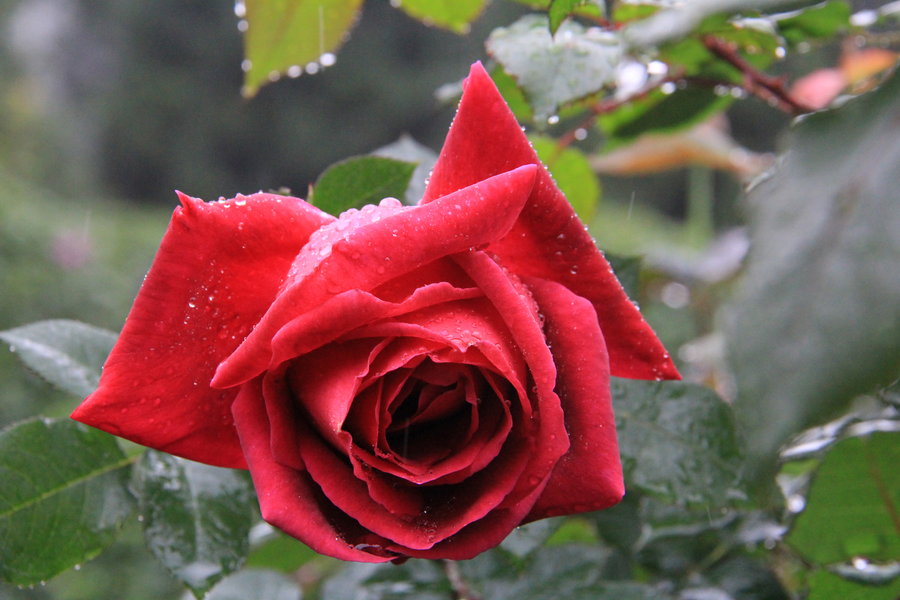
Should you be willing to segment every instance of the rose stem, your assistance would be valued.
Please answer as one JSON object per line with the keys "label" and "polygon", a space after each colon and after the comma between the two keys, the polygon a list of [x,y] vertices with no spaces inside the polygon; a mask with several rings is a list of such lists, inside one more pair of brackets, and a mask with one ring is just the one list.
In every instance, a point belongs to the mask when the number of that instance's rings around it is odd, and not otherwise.
{"label": "rose stem", "polygon": [[457,600],[480,600],[482,599],[471,591],[460,570],[458,562],[450,559],[443,559],[443,564],[446,575],[449,582],[456,595]]}

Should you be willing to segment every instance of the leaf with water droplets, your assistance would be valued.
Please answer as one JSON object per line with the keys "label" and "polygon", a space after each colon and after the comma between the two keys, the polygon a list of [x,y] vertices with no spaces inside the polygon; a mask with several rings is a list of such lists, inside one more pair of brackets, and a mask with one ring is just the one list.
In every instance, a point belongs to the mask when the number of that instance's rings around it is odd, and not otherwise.
{"label": "leaf with water droplets", "polygon": [[133,487],[138,498],[147,543],[154,555],[199,598],[218,581],[241,566],[249,550],[248,534],[253,521],[254,498],[250,482],[243,472],[205,465],[151,450],[142,457],[136,469]]}
{"label": "leaf with water droplets", "polygon": [[779,448],[797,432],[835,417],[857,397],[896,379],[900,368],[900,281],[897,258],[900,254],[900,136],[896,135],[900,117],[900,77],[896,73],[878,89],[831,110],[810,115],[798,123],[789,148],[770,177],[755,186],[748,200],[752,246],[742,289],[725,312],[728,350],[738,389],[735,407],[746,439],[753,479],[764,485],[770,483]]}
{"label": "leaf with water droplets", "polygon": [[99,380],[101,367],[116,340],[115,333],[72,320],[47,320],[0,332],[0,338],[13,348],[24,363],[53,385],[77,396],[85,397],[94,391]]}
{"label": "leaf with water droplets", "polygon": [[255,569],[247,569],[231,575],[220,582],[205,596],[205,600],[246,600],[252,598],[257,598],[267,600],[301,600],[302,593],[298,583],[285,575],[274,571]]}
{"label": "leaf with water droplets", "polygon": [[321,174],[313,186],[309,201],[323,211],[336,215],[350,208],[358,208],[366,204],[375,204],[387,197],[403,198],[417,164],[379,156],[361,156],[348,159],[332,165]]}
{"label": "leaf with water droplets", "polygon": [[289,3],[282,0],[245,0],[242,4],[241,12],[246,19],[243,23],[245,55],[244,67],[245,75],[243,94],[250,98],[268,81],[274,81],[284,74],[295,76],[306,70],[315,71],[333,61],[333,53],[345,40],[358,15],[362,0],[293,0]]}
{"label": "leaf with water droplets", "polygon": [[458,33],[468,33],[471,23],[480,15],[486,4],[486,0],[391,0],[392,5],[399,8],[411,16],[429,25],[435,25],[449,29]]}
{"label": "leaf with water droplets", "polygon": [[127,489],[128,472],[132,461],[123,454],[112,436],[68,420],[35,419],[18,423],[0,433],[0,480],[2,487],[0,498],[0,578],[18,585],[31,585],[50,578],[94,556],[114,540],[117,529],[132,510],[132,501]]}
{"label": "leaf with water droplets", "polygon": [[550,34],[546,16],[526,15],[508,27],[495,30],[487,41],[488,52],[503,65],[503,69],[517,80],[533,107],[536,122],[546,121],[562,106],[600,91],[606,85],[614,81],[616,68],[622,58],[623,46],[617,34],[597,28],[586,29],[578,23],[568,21],[562,24],[554,37]]}
{"label": "leaf with water droplets", "polygon": [[740,464],[740,456],[731,408],[710,389],[700,385],[678,382],[650,382],[613,378],[611,386],[621,455],[626,486],[674,501],[692,503],[722,504],[733,498]]}
{"label": "leaf with water droplets", "polygon": [[900,555],[900,520],[897,512],[900,502],[900,434],[896,432],[876,432],[864,437],[850,438],[842,441],[829,450],[816,472],[806,500],[806,508],[798,516],[787,539],[788,543],[803,554],[809,560],[824,565],[846,561],[859,557],[875,561],[896,560]]}

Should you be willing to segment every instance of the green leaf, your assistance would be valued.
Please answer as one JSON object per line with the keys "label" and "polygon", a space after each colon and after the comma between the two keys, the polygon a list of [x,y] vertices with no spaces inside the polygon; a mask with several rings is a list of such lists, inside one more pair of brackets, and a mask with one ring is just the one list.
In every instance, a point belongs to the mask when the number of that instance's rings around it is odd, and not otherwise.
{"label": "green leaf", "polygon": [[560,527],[563,523],[563,518],[551,518],[537,521],[516,528],[500,545],[501,549],[517,557],[522,558],[529,555],[542,546]]}
{"label": "green leaf", "polygon": [[551,0],[548,9],[549,27],[552,34],[556,33],[563,21],[571,15],[577,12],[582,15],[586,10],[590,14],[596,16],[602,16],[601,6],[594,0]]}
{"label": "green leaf", "polygon": [[494,600],[545,600],[549,598],[563,598],[571,600],[664,600],[670,597],[654,586],[622,581],[611,581],[623,575],[618,555],[601,545],[566,544],[538,549],[524,562],[495,551],[485,553],[471,560],[459,563],[460,570],[465,580],[476,590],[478,597]]}
{"label": "green leaf", "polygon": [[677,382],[648,382],[613,378],[611,387],[626,486],[674,501],[718,505],[727,502],[734,492],[738,477],[740,458],[730,406],[724,402],[711,390],[700,385]]}
{"label": "green leaf", "polygon": [[378,156],[361,156],[344,160],[329,167],[318,179],[313,187],[310,201],[322,210],[334,215],[351,208],[357,208],[367,204],[375,204],[387,197],[403,198],[416,166],[415,164]]}
{"label": "green leaf", "polygon": [[522,90],[514,79],[507,73],[503,70],[502,66],[498,65],[491,71],[491,76],[498,89],[506,102],[516,117],[518,121],[523,122],[533,120],[533,112]]}
{"label": "green leaf", "polygon": [[460,33],[468,33],[471,23],[480,15],[484,8],[487,0],[400,0],[395,5],[411,16],[429,25],[436,25]]}
{"label": "green leaf", "polygon": [[630,23],[625,29],[623,37],[630,46],[637,48],[654,48],[670,41],[684,38],[701,27],[704,20],[713,15],[753,14],[760,12],[778,12],[816,3],[819,0],[696,0],[692,2],[680,3],[673,7],[658,11],[648,18]]}
{"label": "green leaf", "polygon": [[209,466],[150,450],[145,453],[136,470],[133,484],[143,519],[144,532],[149,548],[165,567],[190,588],[198,598],[219,580],[240,567],[249,551],[248,533],[253,521],[254,498],[251,486],[243,472]]}
{"label": "green leaf", "polygon": [[454,597],[445,574],[436,561],[414,560],[399,565],[352,563],[340,570],[323,584],[320,597],[332,600],[444,600]]}
{"label": "green leaf", "polygon": [[428,178],[438,156],[432,149],[418,142],[407,134],[403,134],[399,139],[372,152],[373,155],[406,162],[415,165],[403,198],[405,204],[412,205],[417,204],[423,197]]}
{"label": "green leaf", "polygon": [[232,575],[222,580],[205,596],[205,600],[246,600],[250,599],[279,600],[302,600],[302,592],[297,582],[283,574],[273,571],[254,569],[248,569]]}
{"label": "green leaf", "polygon": [[36,419],[22,422],[0,432],[0,479],[2,486],[0,497],[0,578],[18,585],[31,585],[50,578],[94,556],[113,541],[117,529],[132,510],[132,501],[127,489],[127,476],[132,459],[126,458],[112,436],[67,420]]}
{"label": "green leaf", "polygon": [[542,136],[532,136],[530,139],[539,157],[551,172],[556,182],[582,221],[588,223],[592,222],[594,214],[600,195],[600,183],[583,152],[572,146],[562,149],[558,147],[554,139]]}
{"label": "green leaf", "polygon": [[49,382],[62,390],[84,398],[95,390],[99,379],[101,367],[117,338],[115,333],[75,321],[65,320],[47,320],[0,332],[0,336],[21,359],[28,366]]}
{"label": "green leaf", "polygon": [[[313,558],[319,555],[307,546],[271,527],[272,535],[267,535],[261,543],[254,539],[253,548],[246,561],[246,567],[254,567],[280,571],[286,573],[292,573]],[[256,531],[254,527],[251,537],[255,538]]]}
{"label": "green leaf", "polygon": [[654,90],[642,98],[622,105],[619,109],[598,116],[598,125],[607,137],[604,150],[609,151],[634,141],[639,136],[648,133],[671,133],[696,124],[727,107],[735,99],[730,96],[721,96],[706,88],[688,87],[666,94],[659,90]]}
{"label": "green leaf", "polygon": [[493,31],[487,41],[488,52],[501,63],[505,71],[516,79],[528,98],[534,110],[536,122],[545,121],[556,113],[561,106],[601,91],[604,86],[614,81],[616,68],[622,57],[622,42],[616,34],[595,28],[586,29],[578,23],[567,21],[560,27],[555,36],[550,35],[546,16],[526,15],[507,28],[499,28]]}
{"label": "green leaf", "polygon": [[752,247],[743,288],[726,312],[728,349],[737,384],[736,410],[746,438],[753,478],[765,483],[774,469],[777,450],[795,433],[834,417],[856,397],[895,379],[900,368],[900,277],[896,277],[900,243],[900,137],[895,134],[900,111],[900,77],[895,75],[877,90],[853,100],[836,109],[810,115],[793,131],[793,142],[773,175],[752,190],[747,205],[750,212]]}
{"label": "green leaf", "polygon": [[900,433],[875,432],[865,437],[849,438],[840,442],[828,452],[815,475],[807,497],[805,509],[796,519],[787,541],[809,560],[824,565],[850,560],[855,557],[864,557],[870,560],[897,560],[900,556],[900,521],[899,517],[900,499]]}
{"label": "green leaf", "polygon": [[900,577],[889,584],[877,586],[873,585],[866,585],[850,581],[823,569],[815,571],[811,574],[807,581],[809,588],[808,600],[896,600],[900,595]]}
{"label": "green leaf", "polygon": [[776,25],[780,34],[789,44],[794,45],[804,42],[831,37],[848,28],[851,14],[851,9],[848,3],[841,0],[832,0],[796,13],[789,13],[788,17],[776,19]]}
{"label": "green leaf", "polygon": [[244,67],[245,73],[243,93],[246,97],[251,97],[268,81],[274,81],[284,74],[293,76],[298,75],[312,63],[316,64],[315,70],[334,62],[333,54],[346,38],[348,32],[357,19],[362,0],[245,0],[237,5],[245,8],[246,30],[244,34],[245,60]]}

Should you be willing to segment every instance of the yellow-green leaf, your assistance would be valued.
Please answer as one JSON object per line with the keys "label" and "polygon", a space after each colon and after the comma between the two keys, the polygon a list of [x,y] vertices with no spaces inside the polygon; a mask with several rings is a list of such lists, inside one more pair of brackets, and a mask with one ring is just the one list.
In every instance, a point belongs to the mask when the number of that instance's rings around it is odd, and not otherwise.
{"label": "yellow-green leaf", "polygon": [[362,0],[247,0],[235,10],[246,18],[244,67],[245,75],[243,94],[251,98],[265,82],[277,80],[283,75],[298,76],[304,72],[316,71],[323,66],[330,66],[334,61],[334,53],[346,38],[349,30],[357,19]]}

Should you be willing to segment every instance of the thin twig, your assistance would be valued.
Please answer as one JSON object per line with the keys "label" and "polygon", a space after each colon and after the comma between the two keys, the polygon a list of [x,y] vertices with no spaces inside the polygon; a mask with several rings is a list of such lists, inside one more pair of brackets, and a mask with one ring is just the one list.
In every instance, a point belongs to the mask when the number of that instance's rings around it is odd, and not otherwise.
{"label": "thin twig", "polygon": [[781,109],[794,115],[798,115],[814,111],[813,109],[794,98],[784,87],[784,78],[769,76],[754,67],[738,54],[733,46],[711,35],[702,36],[703,44],[711,53],[733,66],[740,71],[743,78],[743,86],[746,91],[768,101],[773,102]]}
{"label": "thin twig", "polygon": [[449,582],[456,595],[456,600],[481,600],[480,597],[472,592],[468,584],[463,577],[457,561],[444,559],[443,564],[446,575]]}

